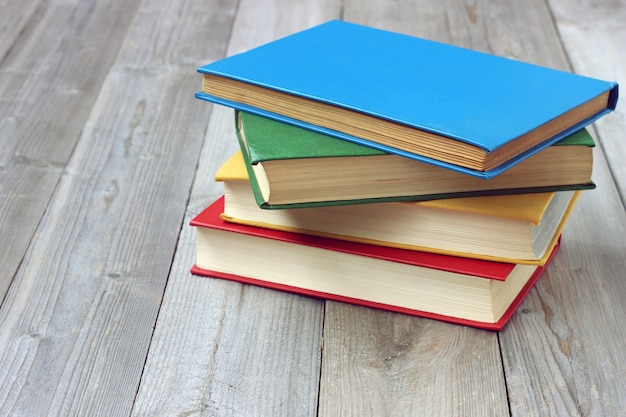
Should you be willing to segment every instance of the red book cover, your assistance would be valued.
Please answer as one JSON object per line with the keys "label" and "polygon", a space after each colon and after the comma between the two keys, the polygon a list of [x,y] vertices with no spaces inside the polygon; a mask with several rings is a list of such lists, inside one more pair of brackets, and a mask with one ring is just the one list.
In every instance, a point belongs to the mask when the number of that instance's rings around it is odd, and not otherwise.
{"label": "red book cover", "polygon": [[210,228],[222,230],[309,246],[376,258],[402,263],[498,280],[505,280],[515,265],[510,263],[488,261],[484,260],[431,253],[347,241],[323,237],[301,234],[227,222],[223,221],[220,217],[224,207],[224,197],[222,196],[211,205],[199,214],[190,222],[191,226]]}
{"label": "red book cover", "polygon": [[[198,215],[190,222],[190,226],[215,229],[314,247],[424,267],[489,279],[504,281],[515,265],[511,264],[400,249],[293,233],[237,224],[223,221],[220,217],[223,210],[223,196]],[[423,311],[416,310],[323,292],[232,274],[201,268],[194,264],[190,272],[195,275],[219,278],[288,292],[385,310],[489,330],[499,330],[503,328],[552,259],[561,244],[557,244],[548,262],[542,267],[538,267],[500,319],[496,323],[475,321]]]}

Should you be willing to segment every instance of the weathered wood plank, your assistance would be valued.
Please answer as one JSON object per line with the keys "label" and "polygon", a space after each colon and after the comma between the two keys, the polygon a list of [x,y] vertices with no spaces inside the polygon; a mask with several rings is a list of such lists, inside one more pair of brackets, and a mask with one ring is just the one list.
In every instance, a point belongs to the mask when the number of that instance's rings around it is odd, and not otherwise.
{"label": "weathered wood plank", "polygon": [[[190,227],[184,227],[180,240],[133,414],[134,416],[219,415],[264,416],[269,415],[314,416],[317,409],[323,316],[323,301],[219,280],[191,276],[188,271],[195,259],[195,234]],[[314,2],[243,1],[239,7],[227,53],[234,54],[337,16],[339,4]],[[235,135],[232,110],[214,105],[188,209],[186,222],[221,194],[222,186],[213,181],[214,172],[238,147]]]}
{"label": "weathered wood plank", "polygon": [[[84,128],[79,141],[0,312],[0,414],[23,416],[48,415],[86,415],[127,416],[131,411],[183,219],[209,109],[190,98],[199,85],[193,73],[196,62],[223,55],[236,3],[190,0],[177,2],[143,1],[118,57],[103,86],[89,85],[85,89],[101,90]],[[47,104],[62,111],[57,121],[46,119],[52,135],[71,114],[85,112],[61,99]],[[37,143],[34,138],[25,138],[24,150],[50,148],[49,161],[63,161],[62,151],[55,155],[53,144]],[[72,66],[85,49],[67,50],[58,71]],[[195,39],[214,39],[210,44],[200,45]],[[108,23],[101,15],[94,27]],[[92,78],[79,73],[76,78]],[[80,118],[69,123],[79,125]]]}
{"label": "weathered wood plank", "polygon": [[558,35],[549,13],[541,0],[534,0],[530,3],[526,2],[510,2],[494,0],[429,2],[424,0],[416,1],[407,0],[391,2],[379,0],[365,2],[349,1],[345,4],[344,16],[345,20],[408,34],[529,62],[550,66],[551,59],[560,62],[567,58],[562,48],[554,48]]}
{"label": "weathered wood plank", "polygon": [[499,416],[508,415],[505,387],[496,335],[489,332],[365,308],[331,302],[327,304],[324,332],[323,371],[320,389],[320,416]]}
{"label": "weathered wood plank", "polygon": [[0,238],[2,246],[0,253],[0,299],[3,297],[21,261],[76,143],[103,81],[118,52],[137,5],[137,0],[122,3],[102,0],[94,2],[69,1],[63,2],[43,2],[35,11],[33,2],[10,2],[10,6],[2,9],[3,18],[16,23],[15,31],[7,32],[7,40],[14,38],[0,64]]}
{"label": "weathered wood plank", "polygon": [[9,0],[0,0],[0,9],[3,13],[0,13],[0,64],[14,46],[15,48],[16,39],[22,34],[26,27],[31,27],[35,26],[31,20],[37,18],[37,11],[42,2],[41,0],[24,0],[20,2]]}
{"label": "weathered wood plank", "polygon": [[221,187],[212,181],[216,169],[238,147],[234,138],[232,111],[214,106],[185,224],[180,239],[132,416],[160,416],[204,414],[213,415],[313,415],[316,408],[323,315],[323,302],[220,280],[191,276],[189,269],[195,260],[195,234],[187,222],[221,193]]}
{"label": "weathered wood plank", "polygon": [[[549,0],[560,34],[574,70],[579,73],[598,78],[617,81],[623,85],[626,79],[626,23],[626,0],[607,1],[599,3],[586,0]],[[626,108],[621,100],[614,113],[595,122],[598,139],[603,148],[622,198],[626,203],[626,150],[624,134],[626,130]]]}

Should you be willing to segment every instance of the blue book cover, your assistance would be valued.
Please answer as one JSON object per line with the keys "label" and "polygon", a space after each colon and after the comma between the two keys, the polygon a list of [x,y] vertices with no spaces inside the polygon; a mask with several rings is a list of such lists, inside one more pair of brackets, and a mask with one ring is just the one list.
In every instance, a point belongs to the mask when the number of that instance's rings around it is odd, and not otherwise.
{"label": "blue book cover", "polygon": [[[614,109],[617,101],[617,84],[414,37],[335,20],[198,68],[203,77],[203,91],[196,94],[199,98],[323,133],[335,137],[488,179],[579,129]],[[299,110],[301,105],[313,102],[321,106],[322,115]],[[371,122],[377,125],[383,122],[382,135],[370,132]],[[405,140],[404,131],[412,136]]]}

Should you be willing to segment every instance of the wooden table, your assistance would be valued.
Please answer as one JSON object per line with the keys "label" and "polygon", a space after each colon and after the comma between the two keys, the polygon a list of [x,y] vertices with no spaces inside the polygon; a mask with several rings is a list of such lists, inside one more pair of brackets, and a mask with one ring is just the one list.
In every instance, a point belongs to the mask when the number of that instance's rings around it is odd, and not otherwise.
{"label": "wooden table", "polygon": [[486,1],[228,0],[212,1],[104,0],[84,1],[0,0],[0,415],[5,416],[431,416],[626,416],[626,211],[626,119],[623,105],[593,125],[596,191],[585,191],[564,231],[562,250],[502,333],[490,332],[189,275],[195,255],[195,236],[187,221],[222,193],[213,180],[214,171],[236,148],[231,111],[193,98],[201,83],[196,67],[336,17],[604,79],[626,81],[626,2],[579,0]]}

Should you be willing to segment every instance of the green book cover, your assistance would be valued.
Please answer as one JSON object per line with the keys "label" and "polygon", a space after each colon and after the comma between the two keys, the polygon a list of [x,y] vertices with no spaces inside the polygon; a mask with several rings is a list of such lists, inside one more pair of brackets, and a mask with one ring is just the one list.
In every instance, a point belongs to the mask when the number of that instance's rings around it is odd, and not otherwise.
{"label": "green book cover", "polygon": [[[346,199],[337,199],[280,204],[271,204],[264,198],[253,166],[260,163],[271,161],[323,158],[337,158],[338,163],[346,163],[345,158],[390,155],[382,151],[338,139],[306,129],[301,128],[249,113],[236,110],[235,115],[236,129],[248,176],[258,204],[261,208],[272,209],[372,203],[398,201],[420,201],[449,198],[558,191],[580,189],[592,189],[596,187],[592,181],[576,184],[506,188],[452,192],[431,193],[419,195],[384,196],[372,198]],[[595,142],[586,129],[581,129],[552,146],[578,146],[595,147]],[[410,161],[416,164],[424,164],[417,161]],[[451,175],[460,175],[451,171]]]}
{"label": "green book cover", "polygon": [[[367,156],[374,155],[385,155],[385,152],[351,142],[339,140],[335,138],[306,129],[280,122],[271,119],[237,110],[235,113],[237,122],[246,133],[247,152],[251,163],[255,163],[272,160],[330,157]],[[595,142],[587,130],[583,128],[558,142],[554,146],[595,146]]]}

